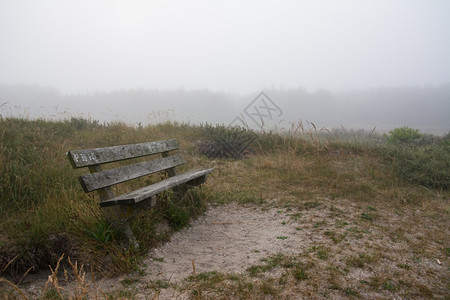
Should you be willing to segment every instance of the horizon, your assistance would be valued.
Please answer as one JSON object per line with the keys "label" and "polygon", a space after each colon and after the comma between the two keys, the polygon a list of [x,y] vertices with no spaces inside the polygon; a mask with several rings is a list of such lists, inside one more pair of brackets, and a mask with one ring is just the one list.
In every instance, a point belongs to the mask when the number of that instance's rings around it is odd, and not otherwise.
{"label": "horizon", "polygon": [[[71,94],[62,94],[56,88],[33,85],[8,85],[0,84],[0,114],[6,117],[22,117],[32,119],[43,119],[60,120],[80,117],[106,123],[120,121],[133,126],[147,125],[169,121],[196,124],[204,123],[230,125],[244,125],[254,129],[271,130],[289,127],[289,123],[310,122],[316,124],[318,128],[338,128],[371,130],[375,127],[378,132],[385,133],[395,128],[406,126],[419,129],[423,132],[441,135],[450,131],[450,104],[450,84],[434,87],[390,87],[333,92],[323,89],[312,91],[300,88],[296,89],[278,89],[274,88],[243,95],[212,91],[207,89],[196,90],[180,89],[173,90],[151,89],[132,89]],[[264,92],[265,100],[257,99]]]}

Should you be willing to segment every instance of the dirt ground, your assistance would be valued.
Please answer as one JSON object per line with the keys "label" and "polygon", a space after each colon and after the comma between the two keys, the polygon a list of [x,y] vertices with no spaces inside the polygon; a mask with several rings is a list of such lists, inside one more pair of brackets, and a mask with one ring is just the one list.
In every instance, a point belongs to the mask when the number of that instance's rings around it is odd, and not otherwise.
{"label": "dirt ground", "polygon": [[281,252],[288,254],[297,254],[303,251],[303,247],[311,242],[312,237],[304,232],[296,230],[297,222],[291,220],[285,211],[274,208],[264,208],[252,206],[244,206],[236,204],[212,207],[201,217],[193,222],[189,228],[175,234],[168,243],[159,248],[152,251],[150,258],[146,261],[148,274],[155,276],[163,276],[168,279],[179,280],[191,274],[193,270],[193,260],[197,273],[215,270],[222,272],[242,272],[251,265],[259,263],[262,258]]}
{"label": "dirt ground", "polygon": [[[190,227],[177,233],[172,237],[170,242],[151,252],[149,259],[144,262],[147,266],[146,271],[150,280],[165,279],[173,282],[177,282],[193,274],[194,268],[196,273],[216,271],[227,273],[241,273],[251,266],[260,263],[261,259],[278,253],[291,254],[297,254],[303,252],[307,246],[315,239],[307,233],[295,229],[298,225],[296,221],[291,220],[288,213],[284,210],[273,208],[264,208],[252,206],[244,206],[236,204],[230,204],[210,208],[203,216],[192,222]],[[172,299],[178,295],[174,290],[165,290],[159,295],[159,299]]]}
{"label": "dirt ground", "polygon": [[[188,298],[192,289],[185,279],[191,275],[215,271],[228,274],[245,274],[249,267],[262,264],[262,260],[278,254],[299,257],[305,265],[310,265],[308,281],[284,287],[280,297],[287,298],[332,298],[337,299],[355,296],[369,299],[392,298],[426,298],[430,297],[445,298],[449,296],[449,259],[443,254],[441,241],[420,245],[422,236],[427,233],[416,228],[427,228],[430,237],[435,237],[436,230],[439,237],[448,237],[448,220],[442,224],[437,220],[426,217],[420,210],[390,213],[391,209],[385,211],[344,200],[338,202],[328,199],[310,202],[301,210],[278,206],[274,198],[265,205],[245,205],[233,203],[225,205],[211,206],[205,214],[192,222],[191,226],[175,234],[168,243],[159,248],[150,251],[148,259],[143,262],[146,275],[139,279],[137,298],[182,299]],[[273,269],[264,276],[277,278],[282,270]],[[154,282],[169,282],[172,286],[160,288]],[[421,218],[422,224],[410,224],[415,218]],[[401,229],[409,224],[409,229]]]}
{"label": "dirt ground", "polygon": [[[449,222],[430,218],[419,209],[403,211],[383,210],[344,200],[334,201],[326,198],[308,203],[302,208],[277,207],[277,200],[273,199],[262,205],[233,203],[224,205],[211,205],[208,210],[188,227],[174,234],[169,242],[149,252],[148,258],[143,260],[141,273],[96,282],[105,294],[120,290],[132,291],[134,299],[186,299],[192,296],[187,277],[213,271],[227,274],[243,274],[248,278],[248,268],[262,264],[262,260],[278,254],[298,257],[304,265],[308,265],[308,279],[283,286],[278,297],[287,299],[326,298],[339,299],[357,297],[366,299],[405,298],[449,298],[449,274],[450,266],[448,258],[442,250],[444,241],[420,243],[427,234],[432,238],[449,236]],[[37,295],[37,286],[44,286],[35,281],[24,289],[31,295]],[[276,278],[285,271],[281,268],[275,268],[263,276]],[[411,222],[416,218],[421,218],[421,224]],[[214,298],[216,291],[212,291],[209,297]]]}

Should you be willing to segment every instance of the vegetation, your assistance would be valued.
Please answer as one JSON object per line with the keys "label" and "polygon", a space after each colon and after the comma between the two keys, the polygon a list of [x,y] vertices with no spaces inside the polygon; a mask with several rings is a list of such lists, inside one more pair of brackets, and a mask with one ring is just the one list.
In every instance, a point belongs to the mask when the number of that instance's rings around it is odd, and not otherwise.
{"label": "vegetation", "polygon": [[388,144],[387,155],[394,165],[398,174],[403,178],[413,183],[421,184],[426,187],[449,189],[450,185],[450,133],[441,138],[429,135],[420,134],[418,130],[405,127],[397,128],[390,132],[388,139]]}
{"label": "vegetation", "polygon": [[[75,260],[89,265],[96,274],[109,275],[139,271],[138,261],[149,249],[167,240],[173,232],[186,226],[190,219],[205,210],[207,203],[226,203],[234,201],[254,205],[286,207],[293,211],[292,219],[301,218],[301,212],[329,209],[329,219],[309,221],[310,228],[332,242],[326,245],[318,244],[310,247],[300,256],[277,255],[247,269],[246,273],[237,275],[212,272],[198,274],[177,287],[162,282],[151,285],[156,290],[163,288],[190,289],[193,298],[207,294],[225,298],[230,297],[247,298],[255,295],[279,298],[288,297],[286,293],[308,286],[305,297],[336,295],[343,297],[357,297],[362,291],[377,291],[415,297],[429,297],[440,283],[424,282],[408,288],[408,282],[378,272],[375,266],[389,250],[375,245],[371,254],[355,252],[339,262],[335,261],[337,250],[348,245],[349,239],[363,240],[375,230],[392,241],[400,239],[411,246],[414,257],[440,257],[440,261],[448,260],[449,245],[445,237],[449,211],[448,207],[450,174],[450,133],[443,137],[429,136],[409,128],[397,128],[384,137],[372,132],[316,129],[314,125],[298,123],[280,133],[257,133],[243,129],[220,126],[170,123],[135,128],[121,123],[101,124],[95,121],[78,118],[62,121],[8,119],[0,119],[0,264],[0,276],[9,276],[15,283],[25,274],[61,264],[73,268]],[[137,249],[125,246],[122,234],[110,226],[99,207],[97,194],[84,194],[77,180],[82,171],[72,169],[65,155],[68,150],[176,138],[187,161],[186,169],[214,166],[216,170],[202,189],[193,189],[181,200],[168,193],[160,195],[157,204],[133,219],[131,226],[141,247]],[[377,274],[358,286],[348,285],[343,278],[332,279],[351,272],[352,268],[368,268]],[[423,212],[425,222],[437,230],[428,230],[419,239],[411,238],[414,216],[417,209]],[[420,268],[413,259],[396,262],[397,271],[413,281],[411,274]],[[388,227],[387,216],[396,214],[410,220],[411,224],[402,223],[403,229]],[[136,291],[128,287],[110,297],[132,297]],[[50,297],[53,292],[58,299],[60,291],[57,286],[44,290]],[[163,221],[171,226],[167,232],[158,228]],[[119,188],[125,191],[137,183],[130,182]],[[325,280],[324,287],[318,287],[311,283]],[[295,229],[301,231],[306,220],[297,224]],[[353,203],[349,206],[339,208],[338,203]],[[355,209],[355,216],[343,217]],[[280,235],[276,238],[282,241],[289,237]],[[268,199],[277,199],[276,203],[268,203]],[[63,254],[72,260],[60,259]],[[324,199],[337,205],[327,205]],[[321,271],[325,275],[319,281]]]}
{"label": "vegetation", "polygon": [[404,144],[413,143],[415,140],[419,139],[422,135],[420,134],[418,129],[414,129],[407,127],[403,127],[399,128],[396,128],[388,133],[390,133],[388,140],[389,142],[395,144]]}
{"label": "vegetation", "polygon": [[[107,269],[109,273],[127,272],[135,268],[134,261],[151,246],[155,245],[166,239],[167,235],[149,235],[148,232],[155,232],[158,222],[166,218],[173,226],[173,230],[179,229],[188,223],[189,218],[198,214],[204,209],[205,198],[200,191],[193,190],[187,194],[185,199],[175,199],[168,193],[161,196],[161,200],[156,206],[145,213],[145,218],[139,218],[134,221],[136,235],[144,248],[123,250],[120,245],[123,239],[120,233],[109,226],[98,205],[98,198],[95,193],[85,194],[81,191],[77,177],[87,170],[72,170],[65,155],[68,150],[88,148],[130,143],[140,141],[164,139],[168,137],[180,137],[182,128],[188,131],[187,136],[196,135],[195,131],[184,125],[165,124],[158,127],[135,129],[120,123],[101,125],[95,121],[73,118],[64,122],[56,122],[39,120],[7,119],[1,121],[0,144],[0,211],[2,222],[0,226],[1,243],[0,248],[1,259],[0,264],[3,273],[20,274],[31,268],[38,270],[55,264],[62,253],[95,266],[98,272],[104,273]],[[15,257],[17,258],[4,270],[5,265]],[[120,255],[126,250],[127,256]]]}

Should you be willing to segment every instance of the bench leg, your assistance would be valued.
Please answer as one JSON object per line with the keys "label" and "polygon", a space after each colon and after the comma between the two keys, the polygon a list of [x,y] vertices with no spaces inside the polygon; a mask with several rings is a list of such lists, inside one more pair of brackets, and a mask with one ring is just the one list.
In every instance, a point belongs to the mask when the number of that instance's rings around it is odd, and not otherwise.
{"label": "bench leg", "polygon": [[128,243],[133,245],[136,248],[140,247],[130,227],[129,220],[133,217],[134,213],[134,208],[130,206],[116,206],[114,207],[107,207],[103,208],[107,219],[110,224],[113,224],[113,226],[117,226],[119,230],[125,234],[128,240]]}
{"label": "bench leg", "polygon": [[139,248],[139,245],[132,231],[130,226],[129,221],[134,215],[134,207],[130,206],[119,206],[122,223],[121,227],[122,231],[123,232],[124,232],[128,240],[128,243],[133,245],[135,248]]}
{"label": "bench leg", "polygon": [[123,231],[127,237],[129,243],[133,245],[135,248],[139,248],[139,244],[134,235],[132,231],[128,221],[125,221],[122,226]]}

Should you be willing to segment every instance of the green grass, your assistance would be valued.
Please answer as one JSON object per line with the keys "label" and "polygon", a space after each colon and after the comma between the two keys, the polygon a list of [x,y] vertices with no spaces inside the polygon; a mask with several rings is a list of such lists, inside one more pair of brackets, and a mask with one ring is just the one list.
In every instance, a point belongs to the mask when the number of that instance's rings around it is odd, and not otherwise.
{"label": "green grass", "polygon": [[[121,245],[123,237],[106,223],[106,219],[98,204],[99,200],[95,193],[84,194],[76,177],[88,171],[72,169],[65,154],[68,150],[90,148],[172,138],[177,138],[185,151],[193,151],[184,145],[201,134],[202,129],[185,125],[167,124],[137,129],[118,123],[102,125],[95,121],[72,118],[71,120],[60,122],[39,120],[1,119],[0,144],[0,216],[2,220],[0,227],[0,235],[4,243],[0,244],[0,271],[12,259],[18,256],[5,273],[23,274],[28,268],[43,269],[55,264],[61,253],[94,265],[101,272],[124,272],[134,269],[134,265],[140,255],[146,253],[146,249],[168,239],[164,236],[151,235],[160,220],[167,219],[175,231],[188,224],[190,218],[201,212],[205,207],[205,200],[200,191],[193,190],[182,200],[165,201],[133,220],[132,225],[136,236],[143,247],[138,250],[123,249]],[[118,192],[133,188],[144,183],[144,179],[119,188]],[[165,200],[174,198],[166,194]]]}
{"label": "green grass", "polygon": [[[336,255],[351,242],[356,244],[355,249],[365,246],[377,234],[393,243],[407,243],[419,261],[405,259],[391,264],[406,277],[430,257],[439,257],[429,247],[437,248],[443,263],[450,253],[443,226],[448,218],[450,159],[448,137],[413,136],[406,142],[392,142],[396,139],[360,131],[264,133],[260,134],[217,126],[170,123],[134,128],[121,123],[101,124],[95,121],[73,118],[62,122],[40,120],[0,119],[0,276],[9,274],[22,275],[31,267],[45,269],[55,264],[62,253],[90,265],[101,274],[113,274],[139,271],[140,260],[148,249],[168,240],[173,232],[187,226],[192,218],[202,213],[208,203],[220,204],[235,202],[263,208],[273,206],[292,211],[290,220],[283,225],[287,228],[293,223],[299,235],[311,227],[315,235],[323,237],[324,241],[308,247],[301,256],[274,255],[247,269],[244,274],[200,273],[189,282],[194,297],[206,296],[210,291],[219,298],[282,297],[284,289],[300,286],[310,294],[301,294],[312,299],[316,295],[326,296],[322,286],[334,287],[328,293],[342,297],[356,297],[366,290],[399,293],[406,289],[405,284],[380,276],[366,279],[368,283],[351,285],[342,278],[354,269],[370,270],[374,264],[389,256],[389,251],[374,247],[371,253],[361,254],[354,251],[339,261],[335,260]],[[87,171],[72,169],[65,155],[68,150],[100,147],[165,139],[176,138],[187,163],[181,170],[209,167],[216,168],[202,189],[193,189],[182,199],[175,198],[172,193],[164,193],[154,206],[144,211],[132,220],[131,227],[142,248],[136,249],[124,247],[124,235],[108,224],[96,194],[84,194],[76,178]],[[196,141],[215,141],[220,150],[234,142],[241,146],[246,137],[254,139],[242,157],[210,158],[197,146]],[[394,225],[402,219],[427,221],[435,231],[423,226],[422,240],[409,238],[415,233],[404,224]],[[117,192],[123,192],[158,179],[152,176],[119,186]],[[410,287],[417,297],[430,295],[431,285],[412,280],[421,288]],[[165,221],[171,226],[170,233],[157,232],[158,223]],[[128,287],[120,292],[122,297],[131,297],[137,292]],[[166,282],[153,282],[148,285],[161,288],[168,286]],[[311,219],[305,217],[310,211],[325,215]],[[288,236],[280,235],[273,238],[284,240]],[[343,207],[343,202],[352,204]]]}

